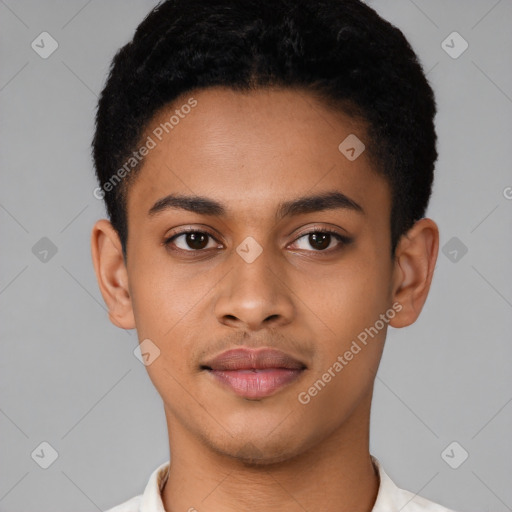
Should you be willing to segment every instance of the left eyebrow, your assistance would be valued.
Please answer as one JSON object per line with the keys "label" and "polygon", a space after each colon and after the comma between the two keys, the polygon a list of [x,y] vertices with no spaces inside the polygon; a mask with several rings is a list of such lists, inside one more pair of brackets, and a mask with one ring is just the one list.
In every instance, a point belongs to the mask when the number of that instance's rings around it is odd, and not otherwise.
{"label": "left eyebrow", "polygon": [[281,219],[288,216],[311,213],[327,210],[340,209],[350,210],[363,215],[367,215],[361,205],[341,192],[336,191],[332,191],[310,196],[305,196],[289,201],[280,204],[276,214],[276,219]]}
{"label": "left eyebrow", "polygon": [[[341,209],[350,210],[360,214],[365,215],[365,211],[361,205],[341,192],[336,191],[332,191],[310,196],[305,196],[278,204],[276,219],[279,220],[291,216],[335,209]],[[225,217],[227,213],[227,209],[220,203],[207,197],[199,196],[188,196],[172,194],[160,199],[152,206],[148,212],[148,216],[154,216],[163,211],[170,209],[180,209],[203,215]]]}

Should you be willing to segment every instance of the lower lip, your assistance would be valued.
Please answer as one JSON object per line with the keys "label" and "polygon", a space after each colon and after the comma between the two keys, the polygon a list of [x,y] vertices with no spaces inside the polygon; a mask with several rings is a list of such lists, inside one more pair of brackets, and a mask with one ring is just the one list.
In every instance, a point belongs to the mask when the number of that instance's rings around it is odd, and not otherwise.
{"label": "lower lip", "polygon": [[244,398],[251,399],[261,399],[272,395],[288,384],[294,381],[302,374],[303,370],[295,369],[271,368],[269,369],[241,370],[209,370],[209,373],[213,375],[217,380],[231,388],[234,393]]}

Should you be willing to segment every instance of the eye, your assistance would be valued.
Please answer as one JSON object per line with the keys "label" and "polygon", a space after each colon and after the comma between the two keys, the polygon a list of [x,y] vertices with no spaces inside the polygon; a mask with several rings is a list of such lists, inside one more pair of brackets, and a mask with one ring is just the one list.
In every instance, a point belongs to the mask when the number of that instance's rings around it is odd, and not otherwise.
{"label": "eye", "polygon": [[[314,252],[328,252],[335,251],[350,243],[352,239],[328,228],[316,229],[303,234],[295,240],[294,245],[301,250],[310,250],[309,247],[313,248]],[[213,235],[207,232],[194,229],[187,229],[174,234],[163,242],[167,246],[172,250],[187,252],[199,252],[222,247]]]}
{"label": "eye", "polygon": [[[341,247],[350,243],[352,239],[333,230],[324,228],[322,229],[316,229],[303,234],[294,242],[294,244],[303,243],[302,248],[299,244],[298,249],[309,250],[307,244],[314,249],[315,252],[330,252],[333,250],[341,249]],[[332,247],[334,241],[339,242]],[[303,238],[304,242],[300,242]]]}
{"label": "eye", "polygon": [[[195,230],[184,230],[175,234],[164,241],[164,245],[167,246],[175,245],[179,250],[189,252],[198,252],[206,249],[217,248],[219,245],[213,236],[207,232]],[[209,246],[210,241],[213,245]]]}

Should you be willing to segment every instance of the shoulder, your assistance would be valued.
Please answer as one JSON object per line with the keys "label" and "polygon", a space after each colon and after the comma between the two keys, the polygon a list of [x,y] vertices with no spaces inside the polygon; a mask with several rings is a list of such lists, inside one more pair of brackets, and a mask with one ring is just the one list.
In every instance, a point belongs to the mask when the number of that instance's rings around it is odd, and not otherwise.
{"label": "shoulder", "polygon": [[397,498],[400,502],[404,504],[400,512],[456,512],[439,504],[405,490],[401,489],[398,489]]}
{"label": "shoulder", "polygon": [[114,507],[109,509],[104,512],[139,512],[140,507],[140,503],[142,495],[138,495]]}
{"label": "shoulder", "polygon": [[387,512],[397,510],[401,512],[456,512],[411,492],[400,488],[394,483],[384,470],[382,466],[376,458],[371,456],[380,478],[380,484],[377,499],[371,512]]}
{"label": "shoulder", "polygon": [[151,475],[143,493],[132,498],[104,512],[165,512],[161,497],[161,491],[167,479],[169,470],[170,460],[163,463],[155,469]]}

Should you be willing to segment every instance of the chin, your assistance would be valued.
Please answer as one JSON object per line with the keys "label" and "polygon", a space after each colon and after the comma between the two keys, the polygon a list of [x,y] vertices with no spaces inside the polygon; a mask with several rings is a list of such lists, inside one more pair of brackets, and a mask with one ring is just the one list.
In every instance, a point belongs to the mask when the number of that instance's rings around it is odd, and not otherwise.
{"label": "chin", "polygon": [[228,454],[227,455],[249,466],[265,466],[282,462],[289,460],[295,457],[296,453],[295,450],[291,451],[285,450],[282,446],[278,448],[264,447],[259,447],[254,444],[249,442]]}
{"label": "chin", "polygon": [[304,452],[307,448],[297,439],[289,435],[285,436],[281,434],[273,436],[251,435],[238,435],[233,438],[225,439],[225,443],[212,442],[211,439],[209,443],[213,451],[221,455],[234,459],[248,466],[264,466],[284,462],[292,459]]}

